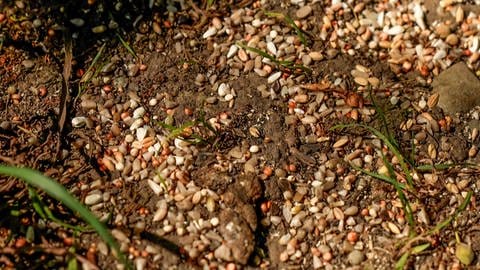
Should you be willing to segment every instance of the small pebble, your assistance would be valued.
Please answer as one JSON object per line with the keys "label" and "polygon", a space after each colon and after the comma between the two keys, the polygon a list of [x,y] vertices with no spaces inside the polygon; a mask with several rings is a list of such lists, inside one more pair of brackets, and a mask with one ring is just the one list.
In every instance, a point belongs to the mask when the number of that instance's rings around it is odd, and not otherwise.
{"label": "small pebble", "polygon": [[308,5],[306,5],[297,10],[296,13],[297,18],[301,19],[305,18],[310,15],[310,14],[312,11],[312,7]]}
{"label": "small pebble", "polygon": [[347,258],[348,262],[352,265],[359,265],[365,259],[364,255],[361,251],[357,250],[354,250],[348,254]]}

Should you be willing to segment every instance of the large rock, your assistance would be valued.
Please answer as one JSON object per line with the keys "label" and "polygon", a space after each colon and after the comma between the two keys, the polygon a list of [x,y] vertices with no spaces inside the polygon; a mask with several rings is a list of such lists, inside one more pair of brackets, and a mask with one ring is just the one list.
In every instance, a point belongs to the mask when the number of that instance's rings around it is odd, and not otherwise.
{"label": "large rock", "polygon": [[439,99],[438,106],[444,110],[447,114],[452,114],[469,111],[474,107],[480,105],[480,81],[464,63],[460,62],[443,71],[437,78],[435,78],[432,84],[434,92],[438,92],[440,96]]}

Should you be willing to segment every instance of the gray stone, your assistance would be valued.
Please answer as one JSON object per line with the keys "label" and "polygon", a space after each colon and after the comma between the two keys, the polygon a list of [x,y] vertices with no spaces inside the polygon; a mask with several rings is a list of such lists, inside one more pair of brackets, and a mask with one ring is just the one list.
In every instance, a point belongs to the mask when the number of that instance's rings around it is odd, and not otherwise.
{"label": "gray stone", "polygon": [[353,265],[357,265],[361,263],[365,258],[364,254],[361,251],[357,250],[353,250],[353,251],[349,253],[347,259],[349,263]]}
{"label": "gray stone", "polygon": [[22,64],[23,64],[25,68],[30,69],[34,67],[35,63],[34,61],[27,59],[23,61],[22,60]]}
{"label": "gray stone", "polygon": [[296,14],[297,18],[302,19],[307,17],[312,11],[312,10],[311,6],[307,5],[303,7],[302,7],[296,11]]}
{"label": "gray stone", "polygon": [[452,114],[469,111],[476,106],[480,105],[480,81],[472,72],[465,63],[461,62],[454,65],[444,71],[436,78],[434,80],[432,84],[434,92],[438,92],[440,95],[438,105],[441,108],[448,114]]}
{"label": "gray stone", "polygon": [[231,249],[226,246],[227,245],[221,244],[214,252],[214,254],[215,258],[220,259],[226,261],[230,261],[232,260]]}
{"label": "gray stone", "polygon": [[88,205],[93,205],[100,202],[102,199],[102,194],[100,193],[91,193],[85,197],[85,204]]}

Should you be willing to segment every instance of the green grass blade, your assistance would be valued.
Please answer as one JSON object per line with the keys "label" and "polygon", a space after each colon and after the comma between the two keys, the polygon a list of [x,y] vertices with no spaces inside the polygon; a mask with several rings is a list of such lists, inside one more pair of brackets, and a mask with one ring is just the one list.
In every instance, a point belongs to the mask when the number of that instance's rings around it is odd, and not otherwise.
{"label": "green grass blade", "polygon": [[401,270],[405,269],[406,264],[408,261],[408,257],[412,254],[417,254],[425,250],[430,247],[430,243],[426,243],[414,247],[410,250],[404,253],[400,258],[395,265],[395,269],[397,270]]}
{"label": "green grass blade", "polygon": [[67,268],[67,270],[78,270],[78,265],[77,261],[75,257],[71,257],[68,261]]}
{"label": "green grass blade", "polygon": [[358,167],[352,164],[349,165],[354,169],[359,171],[372,177],[376,178],[394,186],[398,186],[399,188],[403,190],[406,189],[405,185],[401,183],[399,183],[387,176],[372,172],[366,170],[360,167]]}
{"label": "green grass blade", "polygon": [[416,170],[420,172],[430,172],[434,170],[440,170],[438,171],[447,170],[454,167],[459,166],[475,168],[479,167],[477,166],[479,165],[472,163],[449,163],[447,164],[440,164],[432,165],[430,164],[420,165],[416,167]]}
{"label": "green grass blade", "polygon": [[430,247],[430,243],[426,243],[424,244],[423,244],[416,246],[411,249],[411,254],[417,254],[425,250]]}
{"label": "green grass blade", "polygon": [[54,215],[47,205],[43,202],[37,193],[33,188],[29,186],[28,188],[29,194],[29,196],[32,201],[32,206],[33,204],[34,209],[41,218],[45,220],[50,220],[66,228],[71,229],[76,231],[85,232],[88,230],[79,226],[73,226],[69,224],[64,222],[56,217]]}
{"label": "green grass blade", "polygon": [[18,178],[24,181],[29,185],[39,188],[46,192],[48,195],[64,204],[73,211],[78,213],[85,221],[93,227],[100,236],[117,254],[120,261],[130,269],[131,267],[123,253],[120,250],[119,246],[104,224],[103,224],[82,204],[75,198],[61,185],[52,179],[35,170],[27,168],[22,168],[0,165],[0,174],[2,174]]}
{"label": "green grass blade", "polygon": [[119,33],[116,33],[117,36],[121,43],[134,58],[138,58],[135,52],[130,46],[121,36]]}
{"label": "green grass blade", "polygon": [[239,47],[244,49],[258,54],[263,57],[268,59],[278,66],[282,66],[291,70],[300,69],[305,72],[310,73],[313,71],[309,68],[305,66],[301,65],[297,65],[295,64],[291,61],[286,61],[278,60],[275,56],[271,55],[266,52],[256,48],[248,46],[242,43],[238,42],[235,44]]}
{"label": "green grass blade", "polygon": [[454,220],[455,220],[460,213],[465,210],[469,203],[470,203],[472,194],[473,194],[473,191],[469,191],[466,196],[464,200],[460,206],[458,208],[453,215],[449,217],[445,220],[439,223],[430,231],[429,230],[429,234],[437,233],[438,232],[447,226]]}
{"label": "green grass blade", "polygon": [[409,250],[408,252],[405,252],[400,258],[395,265],[395,269],[398,270],[402,270],[404,269],[406,264],[408,260],[408,258],[410,254]]}
{"label": "green grass blade", "polygon": [[32,205],[35,211],[41,218],[46,220],[47,218],[47,216],[45,212],[44,213],[44,208],[38,197],[38,196],[33,188],[29,186],[28,189],[29,197],[32,202]]}
{"label": "green grass blade", "polygon": [[[237,42],[236,45],[244,49],[258,54],[263,57],[268,59],[276,63],[277,63],[281,62],[277,60],[274,56],[267,53],[266,52],[256,48],[248,46],[240,42]],[[288,64],[292,62],[288,61],[285,61],[284,60],[285,64]]]}
{"label": "green grass blade", "polygon": [[[396,179],[395,176],[395,172],[393,167],[391,163],[387,160],[385,156],[382,151],[382,159],[384,163],[387,168],[390,175],[394,184],[393,184],[401,201],[402,205],[407,217],[408,224],[409,224],[411,228],[414,228],[415,224],[414,218],[413,216],[413,212],[411,208],[410,203],[402,189],[399,187],[399,183]],[[413,230],[410,231],[413,232]]]}
{"label": "green grass blade", "polygon": [[333,126],[330,130],[345,128],[357,127],[361,127],[367,130],[378,138],[383,141],[390,151],[396,156],[405,175],[407,180],[407,183],[411,189],[414,189],[413,179],[409,168],[403,156],[398,149],[389,139],[389,138],[376,129],[364,124],[360,124],[355,123],[351,124],[342,124]]}
{"label": "green grass blade", "polygon": [[104,43],[100,48],[99,50],[92,61],[92,62],[87,69],[88,70],[84,73],[87,74],[89,72],[91,72],[101,57],[106,46],[106,43]]}
{"label": "green grass blade", "polygon": [[453,167],[457,166],[459,164],[455,164],[452,163],[448,164],[442,164],[432,165],[430,164],[420,165],[415,168],[418,172],[430,172],[436,170],[446,170]]}
{"label": "green grass blade", "polygon": [[369,87],[369,97],[375,110],[379,116],[383,126],[385,128],[386,136],[392,144],[396,146],[397,148],[399,147],[398,143],[392,135],[388,126],[388,123],[386,119],[385,114],[383,110],[376,102],[373,96],[371,87]]}
{"label": "green grass blade", "polygon": [[306,47],[308,46],[308,44],[305,36],[305,32],[298,27],[290,16],[282,14],[283,13],[274,12],[264,11],[264,14],[269,17],[273,17],[277,18],[282,19],[295,30],[296,34],[300,40],[302,44]]}

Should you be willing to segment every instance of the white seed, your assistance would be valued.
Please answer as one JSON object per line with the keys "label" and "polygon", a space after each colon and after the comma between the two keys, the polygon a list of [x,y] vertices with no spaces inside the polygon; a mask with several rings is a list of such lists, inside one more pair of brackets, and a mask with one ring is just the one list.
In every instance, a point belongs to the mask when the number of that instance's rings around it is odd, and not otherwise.
{"label": "white seed", "polygon": [[214,27],[209,27],[207,31],[204,33],[202,37],[205,39],[206,39],[210,37],[211,37],[217,33],[217,29]]}
{"label": "white seed", "polygon": [[219,86],[217,91],[219,96],[221,97],[225,97],[224,96],[230,93],[230,88],[229,84],[223,83],[222,82]]}
{"label": "white seed", "polygon": [[175,161],[175,165],[178,166],[179,166],[183,165],[185,161],[185,157],[183,156],[174,156]]}
{"label": "white seed", "polygon": [[231,58],[232,57],[236,54],[238,50],[238,45],[237,47],[234,43],[233,45],[231,45],[227,54],[227,58]]}
{"label": "white seed", "polygon": [[90,194],[85,197],[85,204],[88,205],[93,205],[99,203],[102,199],[102,194],[100,192],[97,192]]}
{"label": "white seed", "polygon": [[251,147],[250,145],[249,151],[252,153],[256,153],[260,151],[258,150],[260,150],[258,145],[253,145]]}
{"label": "white seed", "polygon": [[143,117],[146,111],[145,110],[143,107],[138,107],[138,108],[134,110],[133,115],[132,115],[134,119],[140,118]]}
{"label": "white seed", "polygon": [[78,128],[84,126],[86,123],[87,119],[86,117],[78,116],[80,117],[75,117],[71,120],[72,124],[72,125],[74,128]]}
{"label": "white seed", "polygon": [[153,98],[149,100],[149,104],[150,106],[154,106],[158,104],[158,100],[155,98]]}
{"label": "white seed", "polygon": [[394,26],[386,30],[384,30],[384,34],[385,33],[388,35],[396,35],[400,34],[404,32],[404,28],[402,26],[398,25],[397,25],[395,26]]}
{"label": "white seed", "polygon": [[173,231],[174,230],[174,226],[173,226],[169,224],[169,225],[164,226],[163,229],[165,233],[169,233]]}
{"label": "white seed", "polygon": [[147,129],[143,127],[141,127],[136,130],[136,137],[138,141],[143,141],[143,140],[145,137],[147,133]]}
{"label": "white seed", "polygon": [[134,120],[131,125],[130,128],[131,131],[133,131],[137,129],[144,124],[144,122],[142,118],[137,118],[139,119]]}
{"label": "white seed", "polygon": [[418,106],[422,109],[424,109],[427,105],[427,101],[426,103],[425,99],[422,98],[419,102]]}
{"label": "white seed", "polygon": [[180,149],[184,149],[189,148],[187,147],[191,144],[189,142],[178,138],[175,138],[174,141],[175,148],[176,147]]}
{"label": "white seed", "polygon": [[271,42],[267,42],[267,48],[269,52],[275,56],[276,56],[277,52],[277,49],[274,43],[270,41]]}
{"label": "white seed", "polygon": [[395,234],[400,234],[401,232],[397,225],[395,225],[395,224],[391,222],[387,222],[387,225],[390,231]]}
{"label": "white seed", "polygon": [[347,144],[349,140],[348,137],[345,136],[341,138],[334,143],[333,148],[339,148]]}
{"label": "white seed", "polygon": [[469,50],[472,52],[477,52],[479,49],[479,43],[480,45],[479,37],[477,36],[473,36],[471,40],[471,46],[470,44]]}
{"label": "white seed", "polygon": [[302,123],[306,125],[309,124],[313,124],[317,122],[317,118],[314,118],[316,117],[310,115],[306,115],[305,117],[301,119]]}
{"label": "white seed", "polygon": [[215,227],[219,224],[219,219],[217,217],[213,217],[210,221],[211,225]]}
{"label": "white seed", "polygon": [[271,32],[270,30],[269,36],[273,39],[275,39],[277,37],[278,33],[276,30],[272,30]]}
{"label": "white seed", "polygon": [[156,195],[159,195],[162,191],[162,189],[160,185],[153,181],[149,179],[148,182],[148,184],[152,190]]}
{"label": "white seed", "polygon": [[458,6],[455,13],[456,22],[459,23],[461,23],[464,19],[464,12],[462,7],[460,6]]}
{"label": "white seed", "polygon": [[283,72],[279,71],[275,73],[274,73],[268,77],[267,81],[268,83],[272,83],[279,79],[281,77],[282,73]]}
{"label": "white seed", "polygon": [[157,203],[158,208],[154,214],[153,219],[154,222],[163,220],[166,216],[168,211],[168,206],[166,201],[164,200],[162,200]]}
{"label": "white seed", "polygon": [[413,7],[415,21],[418,26],[423,30],[427,29],[424,21],[424,13],[420,4],[419,3],[415,3],[414,9]]}
{"label": "white seed", "polygon": [[436,61],[440,60],[446,57],[446,55],[447,55],[445,50],[443,49],[438,50],[435,54],[434,53],[433,60]]}

